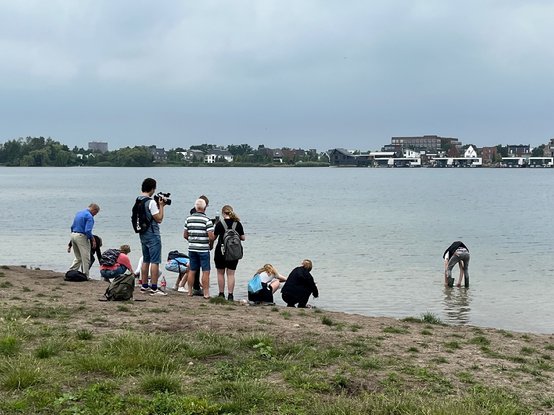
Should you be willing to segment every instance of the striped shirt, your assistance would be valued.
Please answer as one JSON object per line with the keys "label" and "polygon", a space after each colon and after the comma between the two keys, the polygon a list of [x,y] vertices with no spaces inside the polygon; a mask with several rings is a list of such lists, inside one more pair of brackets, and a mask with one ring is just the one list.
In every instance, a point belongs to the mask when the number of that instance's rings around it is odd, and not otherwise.
{"label": "striped shirt", "polygon": [[189,251],[198,252],[209,252],[210,248],[208,233],[214,231],[214,226],[211,220],[204,213],[196,212],[187,218],[185,222],[184,229],[188,231]]}

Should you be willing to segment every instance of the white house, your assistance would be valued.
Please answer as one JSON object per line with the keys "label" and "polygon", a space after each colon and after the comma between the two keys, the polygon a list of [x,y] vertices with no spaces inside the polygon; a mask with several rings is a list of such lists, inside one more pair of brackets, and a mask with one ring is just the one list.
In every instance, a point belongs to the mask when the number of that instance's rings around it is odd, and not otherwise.
{"label": "white house", "polygon": [[233,156],[228,150],[212,149],[204,156],[204,162],[209,164],[214,163],[221,159],[222,158],[227,162],[233,162]]}
{"label": "white house", "polygon": [[466,150],[464,154],[464,158],[477,158],[477,153],[475,149],[470,145]]}

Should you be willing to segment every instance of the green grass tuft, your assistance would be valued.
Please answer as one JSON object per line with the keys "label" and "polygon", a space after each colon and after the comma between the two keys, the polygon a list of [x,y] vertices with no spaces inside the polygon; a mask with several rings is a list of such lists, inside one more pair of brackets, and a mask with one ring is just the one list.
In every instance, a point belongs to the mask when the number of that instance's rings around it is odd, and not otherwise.
{"label": "green grass tuft", "polygon": [[437,325],[443,325],[442,321],[439,317],[434,314],[430,312],[425,312],[427,313],[422,314],[421,318],[423,322],[430,324]]}
{"label": "green grass tuft", "polygon": [[21,346],[19,339],[12,335],[6,335],[0,339],[0,355],[9,356],[13,356],[20,352],[19,351]]}

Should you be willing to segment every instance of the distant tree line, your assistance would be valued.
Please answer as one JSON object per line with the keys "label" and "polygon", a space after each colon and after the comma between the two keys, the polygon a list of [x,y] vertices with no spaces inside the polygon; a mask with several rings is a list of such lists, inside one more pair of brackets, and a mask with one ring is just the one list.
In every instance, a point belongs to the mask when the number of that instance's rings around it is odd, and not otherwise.
{"label": "distant tree line", "polygon": [[[156,159],[152,147],[142,146],[126,147],[111,151],[103,152],[82,149],[75,146],[73,149],[51,138],[37,137],[25,137],[27,138],[12,139],[0,144],[0,165],[13,166],[35,166],[39,167],[54,166],[60,167],[73,166],[105,166],[128,167],[146,167],[155,165],[186,166],[205,165],[203,157],[187,159],[183,155],[187,150],[179,147],[165,151],[163,160]],[[216,166],[227,165],[237,166],[244,165],[295,165],[300,164],[308,166],[315,165],[327,165],[326,161],[320,164],[318,154],[301,150],[292,150],[288,148],[279,149],[284,155],[282,161],[276,161],[272,154],[272,150],[260,145],[257,150],[247,144],[232,145],[225,148],[233,157],[233,162],[226,161],[224,157],[218,157],[215,163],[211,164]],[[204,155],[213,150],[222,148],[212,144],[191,145],[190,150],[200,150]]]}

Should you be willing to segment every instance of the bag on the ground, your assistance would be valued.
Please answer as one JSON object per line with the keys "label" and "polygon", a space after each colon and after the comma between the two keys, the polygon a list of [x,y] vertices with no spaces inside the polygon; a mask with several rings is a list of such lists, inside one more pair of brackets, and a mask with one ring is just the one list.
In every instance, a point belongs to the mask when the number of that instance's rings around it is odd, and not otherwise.
{"label": "bag on the ground", "polygon": [[121,252],[119,249],[109,249],[101,253],[101,258],[99,261],[100,265],[106,266],[110,266],[110,267],[116,264],[119,256]]}
{"label": "bag on the ground", "polygon": [[168,271],[180,273],[185,272],[187,268],[189,262],[188,258],[177,257],[179,258],[172,259],[168,261],[165,265],[165,269]]}
{"label": "bag on the ground", "polygon": [[263,289],[261,278],[259,274],[255,274],[250,280],[248,283],[248,292],[254,294],[258,292]]}
{"label": "bag on the ground", "polygon": [[148,217],[147,210],[147,205],[151,199],[138,197],[135,201],[132,210],[131,222],[135,233],[143,234],[147,231],[151,223],[152,219]]}
{"label": "bag on the ground", "polygon": [[79,282],[88,281],[88,277],[83,273],[77,270],[70,270],[68,271],[67,271],[64,277],[65,282],[66,281],[75,282]]}
{"label": "bag on the ground", "polygon": [[173,251],[169,251],[167,259],[169,261],[173,259],[180,258],[189,258],[187,254],[182,253],[177,250],[171,250]]}
{"label": "bag on the ground", "polygon": [[229,229],[224,219],[221,222],[224,229],[223,242],[221,247],[221,251],[226,261],[231,261],[240,260],[243,256],[243,249],[239,233],[235,230],[237,222],[233,222],[233,226]]}
{"label": "bag on the ground", "polygon": [[135,285],[135,276],[132,274],[129,275],[123,274],[114,278],[111,282],[106,291],[104,295],[108,301],[127,301],[133,298],[133,294]]}

